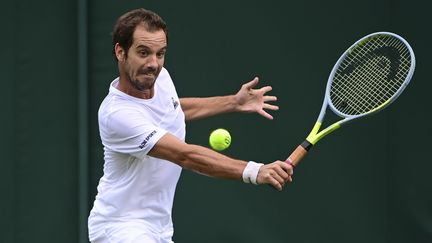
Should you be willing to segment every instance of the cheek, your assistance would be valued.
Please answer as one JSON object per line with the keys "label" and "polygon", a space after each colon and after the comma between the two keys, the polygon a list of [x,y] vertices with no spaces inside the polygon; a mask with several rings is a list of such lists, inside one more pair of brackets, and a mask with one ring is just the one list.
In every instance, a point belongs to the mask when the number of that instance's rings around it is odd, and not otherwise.
{"label": "cheek", "polygon": [[131,75],[132,75],[136,74],[137,66],[133,61],[134,60],[127,59],[125,63],[125,70]]}
{"label": "cheek", "polygon": [[159,66],[163,66],[164,64],[164,60],[166,59],[162,58],[159,60]]}

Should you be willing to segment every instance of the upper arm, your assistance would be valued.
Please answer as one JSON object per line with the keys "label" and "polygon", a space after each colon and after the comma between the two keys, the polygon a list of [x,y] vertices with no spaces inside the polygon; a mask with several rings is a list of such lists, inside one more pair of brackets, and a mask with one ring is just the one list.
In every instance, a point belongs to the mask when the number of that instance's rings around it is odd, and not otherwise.
{"label": "upper arm", "polygon": [[149,122],[143,114],[133,109],[120,109],[113,111],[101,118],[100,129],[100,133],[103,144],[107,148],[120,153],[128,154],[140,158],[144,157],[164,134],[166,134],[165,130],[158,127]]}
{"label": "upper arm", "polygon": [[230,112],[234,112],[235,102],[234,96],[230,95],[231,96],[219,96],[200,98],[184,98],[180,99],[181,106],[185,114],[185,118],[187,121],[209,117],[216,115]]}
{"label": "upper arm", "polygon": [[169,133],[165,133],[156,143],[151,149],[148,153],[148,155],[173,162],[183,167],[184,162],[186,158],[187,151],[190,150],[190,145],[184,142],[173,135]]}
{"label": "upper arm", "polygon": [[181,107],[185,115],[185,120],[188,121],[195,119],[193,117],[194,110],[193,106],[198,104],[197,103],[196,100],[194,103],[193,98],[181,98],[179,99]]}

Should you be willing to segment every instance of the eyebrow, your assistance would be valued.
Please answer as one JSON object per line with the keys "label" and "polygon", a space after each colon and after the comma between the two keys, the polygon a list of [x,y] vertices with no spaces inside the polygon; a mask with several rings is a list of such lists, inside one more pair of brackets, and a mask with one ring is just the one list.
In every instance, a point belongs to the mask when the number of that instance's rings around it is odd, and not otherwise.
{"label": "eyebrow", "polygon": [[[151,50],[151,48],[145,45],[141,44],[136,47],[138,49],[142,49]],[[157,52],[161,51],[165,51],[167,50],[167,46],[163,46],[165,47],[160,48]]]}

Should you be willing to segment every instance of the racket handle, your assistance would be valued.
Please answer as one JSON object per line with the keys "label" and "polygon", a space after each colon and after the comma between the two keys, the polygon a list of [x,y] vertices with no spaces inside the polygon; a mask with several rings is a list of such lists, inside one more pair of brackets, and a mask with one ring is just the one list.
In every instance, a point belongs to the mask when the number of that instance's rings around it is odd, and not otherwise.
{"label": "racket handle", "polygon": [[307,154],[309,150],[312,146],[313,145],[306,140],[294,150],[288,158],[287,161],[289,163],[293,166],[296,166]]}

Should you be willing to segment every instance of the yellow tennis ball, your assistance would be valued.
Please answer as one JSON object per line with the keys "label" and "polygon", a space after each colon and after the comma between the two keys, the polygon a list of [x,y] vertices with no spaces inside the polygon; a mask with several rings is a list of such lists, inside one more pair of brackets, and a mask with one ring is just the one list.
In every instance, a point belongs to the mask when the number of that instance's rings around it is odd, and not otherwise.
{"label": "yellow tennis ball", "polygon": [[229,147],[231,143],[231,137],[230,133],[226,130],[222,128],[220,128],[215,130],[210,134],[209,141],[210,145],[214,150],[221,151]]}

